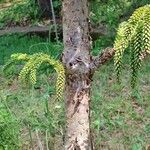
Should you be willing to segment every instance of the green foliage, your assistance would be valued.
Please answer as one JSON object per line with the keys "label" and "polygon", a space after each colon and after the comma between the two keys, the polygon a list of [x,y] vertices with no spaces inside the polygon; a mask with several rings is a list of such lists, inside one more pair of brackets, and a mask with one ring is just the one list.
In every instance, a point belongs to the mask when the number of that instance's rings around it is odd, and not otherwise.
{"label": "green foliage", "polygon": [[[3,141],[0,140],[0,150],[2,144],[2,147],[8,147],[8,149],[14,150],[23,149],[27,149],[27,147],[25,146],[31,147],[31,142],[33,146],[37,146],[37,138],[35,133],[38,129],[39,133],[39,138],[41,139],[42,143],[44,143],[48,144],[50,149],[53,149],[53,139],[57,136],[62,136],[62,131],[64,127],[65,122],[64,109],[64,102],[62,101],[56,102],[52,95],[54,94],[52,90],[53,87],[54,89],[55,83],[54,79],[55,74],[51,75],[48,79],[47,76],[43,74],[39,77],[41,81],[42,80],[40,87],[41,88],[45,91],[40,94],[38,89],[29,89],[23,90],[25,89],[21,88],[20,83],[15,79],[14,83],[10,83],[12,84],[17,83],[17,88],[19,89],[13,90],[9,90],[10,86],[10,84],[7,88],[0,84],[0,88],[4,87],[2,88],[5,90],[0,90],[0,102],[2,107],[0,107],[0,117],[2,116],[6,116],[4,112],[7,112],[8,116],[9,116],[7,121],[6,118],[3,123],[6,126],[2,129],[5,130],[5,133],[1,132],[0,137]],[[29,134],[31,134],[32,142],[31,140],[29,136]],[[1,123],[4,120],[0,120]],[[6,139],[10,139],[9,141]],[[10,143],[14,143],[14,145],[12,144]],[[3,81],[3,79],[0,80]],[[6,106],[8,107],[3,107]]]}
{"label": "green foliage", "polygon": [[19,2],[17,2],[13,4],[10,8],[4,9],[0,11],[0,27],[2,27],[12,22],[14,23],[12,24],[20,24],[21,22],[25,23],[23,22],[28,22],[29,20],[32,21],[30,20],[35,20],[37,16],[38,12],[38,8],[36,4],[35,6],[35,1],[33,0],[25,0],[22,2],[17,3]]}
{"label": "green foliage", "polygon": [[94,41],[93,40],[93,44],[92,55],[96,56],[97,55],[100,53],[100,50],[107,48],[109,45],[110,47],[114,45],[113,44],[114,38],[112,37],[105,36],[101,36],[101,37]]}
{"label": "green foliage", "polygon": [[118,30],[115,42],[114,47],[116,51],[114,59],[116,69],[117,77],[118,81],[121,72],[122,64],[122,58],[124,54],[124,52],[127,48],[130,49],[131,57],[131,63],[132,75],[131,84],[133,89],[136,86],[138,74],[138,71],[140,68],[142,60],[142,57],[143,53],[150,53],[150,5],[145,5],[145,6],[138,8],[133,14],[127,22],[125,22],[121,23],[118,29]]}
{"label": "green foliage", "polygon": [[[126,75],[122,77],[122,84],[120,85],[116,84],[115,79],[114,81],[115,75],[113,72],[114,68],[112,63],[108,63],[107,65],[103,65],[96,73],[93,78],[92,90],[91,113],[91,127],[95,149],[131,149],[134,147],[139,147],[138,145],[144,149],[149,145],[150,124],[149,120],[150,112],[150,107],[149,103],[150,95],[149,91],[150,87],[150,72],[149,57],[143,62],[144,66],[142,67],[140,83],[141,84],[140,89],[141,87],[140,93],[136,94],[137,98],[131,99],[130,92],[127,79],[129,75],[128,63],[127,60],[125,61],[126,67],[124,71]],[[38,75],[38,81],[37,85],[32,88],[23,88],[17,78],[9,79],[5,78],[0,71],[0,90],[0,94],[3,98],[7,97],[7,104],[9,108],[12,113],[14,118],[17,118],[17,122],[20,127],[15,126],[19,129],[19,139],[18,140],[20,144],[20,149],[26,149],[31,148],[31,140],[29,137],[29,132],[31,132],[33,147],[37,147],[37,138],[35,133],[38,129],[39,137],[43,145],[44,150],[47,141],[49,149],[62,149],[65,131],[65,113],[64,102],[62,101],[57,102],[54,98],[55,88],[55,80],[57,76],[55,72],[48,75],[44,73]],[[14,132],[15,137],[18,133],[18,132]],[[38,47],[35,47],[34,54]],[[55,43],[51,47],[56,47]],[[98,44],[94,47],[96,48],[100,45]],[[1,104],[5,103],[4,99]],[[19,48],[16,43],[17,50]],[[55,148],[57,144],[59,147]],[[20,40],[18,44],[20,46]],[[137,100],[140,98],[142,100]]]}
{"label": "green foliage", "polygon": [[127,16],[131,16],[129,15],[137,8],[141,6],[145,5],[149,3],[149,0],[115,0],[106,0],[108,1],[102,0],[90,0],[90,5],[91,11],[90,15],[92,23],[97,24],[106,24],[106,25],[110,31],[114,31],[122,19],[124,20]]}
{"label": "green foliage", "polygon": [[[42,15],[45,10],[43,10],[39,9],[38,1],[34,0],[25,0],[19,1],[19,2],[15,0],[12,0],[8,2],[12,3],[11,4],[11,6],[7,8],[1,9],[0,14],[0,28],[2,28],[8,25],[9,26],[19,25],[20,26],[26,26],[30,24],[37,24],[37,22],[39,22],[43,20]],[[54,0],[53,2],[53,6],[55,10],[55,15],[59,17],[61,14],[60,15],[61,7],[61,1],[59,0]],[[0,3],[4,3],[5,6],[6,1],[7,0],[2,0]],[[49,7],[51,6],[46,6]]]}
{"label": "green foliage", "polygon": [[95,149],[99,150],[100,149],[110,149],[114,150],[119,149],[136,149],[140,148],[145,149],[149,144],[149,136],[145,136],[150,134],[150,125],[149,120],[145,119],[150,115],[150,104],[149,106],[150,94],[149,90],[150,88],[150,64],[149,66],[150,57],[147,57],[143,63],[143,67],[141,69],[141,74],[139,91],[136,96],[131,97],[130,88],[128,87],[129,81],[126,79],[129,77],[130,73],[128,66],[129,66],[127,59],[125,59],[125,63],[126,67],[123,71],[124,75],[122,78],[121,84],[117,84],[114,78],[115,78],[114,68],[111,63],[102,66],[99,71],[96,72],[93,78],[94,80],[92,86],[92,90],[91,113],[91,122],[92,132],[95,138]]}
{"label": "green foliage", "polygon": [[47,63],[52,66],[58,75],[56,85],[56,99],[59,100],[62,98],[63,91],[64,87],[65,79],[65,74],[63,66],[60,62],[50,57],[49,55],[41,53],[36,53],[32,55],[22,54],[23,53],[19,53],[11,55],[11,60],[5,65],[4,70],[4,71],[8,69],[10,65],[16,61],[25,61],[27,62],[21,71],[19,75],[20,80],[22,80],[25,84],[30,78],[30,80],[33,85],[36,84],[37,80],[36,75],[39,68],[43,63]]}
{"label": "green foliage", "polygon": [[53,3],[53,7],[56,9],[54,10],[59,10],[61,7],[61,1],[59,0],[54,0]]}
{"label": "green foliage", "polygon": [[4,150],[5,149],[9,149],[14,150],[18,149],[19,145],[19,140],[18,142],[19,134],[19,126],[16,118],[10,111],[9,107],[7,105],[7,98],[5,95],[4,99],[1,94],[0,101],[0,146],[2,146]]}
{"label": "green foliage", "polygon": [[59,58],[61,53],[62,53],[63,46],[62,43],[53,43],[49,41],[50,40],[46,38],[42,38],[37,36],[30,36],[22,34],[11,34],[13,35],[9,35],[1,36],[0,39],[0,64],[2,65],[6,63],[9,59],[11,55],[11,54],[16,53],[26,53],[33,54],[39,52],[45,53],[52,56],[56,59],[58,59]]}

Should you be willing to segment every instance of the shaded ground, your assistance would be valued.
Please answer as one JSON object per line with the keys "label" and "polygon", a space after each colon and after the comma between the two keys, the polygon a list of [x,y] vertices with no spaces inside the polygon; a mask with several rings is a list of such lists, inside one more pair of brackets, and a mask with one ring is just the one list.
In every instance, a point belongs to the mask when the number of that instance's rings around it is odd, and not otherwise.
{"label": "shaded ground", "polygon": [[[0,32],[0,36],[8,34],[19,33],[29,34],[44,35],[44,34],[48,36],[49,31],[51,35],[52,34],[56,34],[54,32],[54,28],[53,24],[48,25],[34,26],[26,26],[22,27],[18,26],[14,27],[6,27],[5,29],[1,29]],[[92,27],[90,33],[92,37],[92,38],[96,40],[98,38],[100,37],[98,36],[103,36],[107,35],[107,30],[105,26],[101,25],[102,26],[96,27],[97,28]],[[59,34],[62,40],[62,25],[60,24],[61,25],[57,25],[57,29]]]}

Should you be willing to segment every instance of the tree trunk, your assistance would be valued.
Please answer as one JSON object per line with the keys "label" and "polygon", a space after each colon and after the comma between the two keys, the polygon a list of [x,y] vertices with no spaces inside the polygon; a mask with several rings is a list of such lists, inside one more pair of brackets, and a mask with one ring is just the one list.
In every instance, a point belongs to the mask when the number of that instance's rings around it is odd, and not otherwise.
{"label": "tree trunk", "polygon": [[88,23],[89,25],[88,14],[88,4],[87,0],[63,0],[63,29],[64,45],[63,62],[66,69],[66,98],[65,96],[66,102],[66,114],[67,122],[65,150],[91,150],[92,146],[90,138],[90,112],[89,108],[90,98],[91,73],[90,68],[91,57],[90,56],[90,43],[89,28]]}
{"label": "tree trunk", "polygon": [[41,17],[44,17],[49,18],[50,16],[50,19],[52,15],[51,8],[50,0],[38,0],[38,4],[41,12]]}

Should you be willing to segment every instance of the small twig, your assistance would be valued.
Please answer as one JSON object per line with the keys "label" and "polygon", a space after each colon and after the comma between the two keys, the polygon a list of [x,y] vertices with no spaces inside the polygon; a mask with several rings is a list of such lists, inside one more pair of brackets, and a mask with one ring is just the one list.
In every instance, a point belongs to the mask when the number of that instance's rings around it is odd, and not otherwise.
{"label": "small twig", "polygon": [[37,136],[38,145],[40,150],[44,150],[42,144],[42,143],[39,136],[38,131],[36,128],[35,132],[36,130],[36,138]]}
{"label": "small twig", "polygon": [[29,123],[28,125],[29,134],[30,138],[31,146],[32,150],[34,150],[33,146],[33,142],[31,130]]}
{"label": "small twig", "polygon": [[48,139],[48,131],[46,129],[46,150],[49,150]]}
{"label": "small twig", "polygon": [[57,43],[58,41],[58,35],[57,28],[56,19],[54,11],[53,3],[52,0],[50,0],[51,8],[53,21],[54,23],[55,32],[56,38]]}
{"label": "small twig", "polygon": [[114,57],[115,51],[113,48],[107,48],[101,52],[98,56],[94,57],[92,63],[91,62],[90,67],[93,72],[102,65],[104,64],[111,59],[112,59],[113,55]]}

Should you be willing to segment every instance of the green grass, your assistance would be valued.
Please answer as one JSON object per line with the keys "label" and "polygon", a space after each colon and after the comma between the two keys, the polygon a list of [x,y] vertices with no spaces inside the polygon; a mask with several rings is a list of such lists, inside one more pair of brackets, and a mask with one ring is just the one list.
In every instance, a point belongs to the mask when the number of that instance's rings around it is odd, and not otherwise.
{"label": "green grass", "polygon": [[[55,89],[55,78],[54,73],[51,77],[46,75],[48,72],[38,78],[42,79],[33,87],[22,87],[21,83],[16,79],[20,69],[16,66],[13,66],[4,73],[2,72],[3,68],[1,65],[0,70],[0,105],[1,109],[0,110],[0,134],[1,132],[0,141],[0,145],[2,145],[4,149],[10,149],[15,150],[20,148],[17,147],[22,147],[26,148],[30,145],[35,145],[37,141],[36,132],[39,132],[39,134],[48,134],[46,135],[40,135],[43,141],[49,145],[54,142],[52,139],[51,143],[47,142],[47,138],[55,138],[56,133],[62,135],[62,130],[65,129],[60,126],[64,125],[64,113],[60,113],[63,109],[62,104],[58,104],[55,110],[53,98],[49,105],[47,100],[51,100],[49,96],[53,97]],[[1,64],[6,63],[10,58],[11,54],[16,53],[27,53],[32,54],[38,52],[43,52],[48,54],[55,58],[59,58],[63,48],[62,43],[52,43],[47,39],[43,39],[35,36],[15,35],[10,35],[1,37],[0,48],[0,58]],[[33,135],[33,142],[31,139]],[[55,112],[57,112],[56,116]],[[13,140],[18,139],[20,140]]]}
{"label": "green grass", "polygon": [[[37,25],[37,23],[41,22],[43,25],[42,20],[46,18],[43,18],[43,13],[44,11],[40,9],[39,8],[38,2],[34,0],[23,0],[18,2],[15,0],[10,0],[8,3],[12,5],[9,7],[4,8],[0,8],[0,28],[3,28],[7,26],[22,26]],[[55,10],[55,14],[56,16],[60,16],[61,2],[60,0],[56,0],[54,1],[53,2],[53,6]],[[0,3],[2,3],[5,7],[6,3],[5,5],[6,0],[1,0]]]}
{"label": "green grass", "polygon": [[34,1],[35,0],[24,0],[20,2],[14,2],[16,1],[11,2],[12,6],[5,9],[0,9],[0,28],[2,28],[8,25],[9,26],[10,24],[13,25],[15,24],[16,25],[28,24],[27,25],[30,23],[30,24],[34,22],[38,22],[36,21],[39,20],[37,16],[37,15],[39,11],[37,6]]}
{"label": "green grass", "polygon": [[[150,58],[146,58],[144,65],[140,73],[140,80],[138,90],[131,93],[130,82],[130,72],[128,62],[126,62],[122,75],[122,82],[121,86],[116,83],[113,63],[110,62],[99,69],[94,76],[94,79],[92,87],[91,104],[91,127],[94,144],[96,150],[105,150],[109,149],[114,150],[144,150],[149,145],[150,137],[150,91],[149,93],[150,85],[150,66],[149,64]],[[65,131],[64,102],[55,102],[54,99],[56,77],[54,73],[50,75],[48,73],[39,75],[38,82],[35,87],[23,87],[21,82],[17,80],[17,75],[6,77],[2,72],[2,68],[1,66],[0,75],[0,131],[0,140],[0,145],[2,145],[12,150],[16,150],[20,147],[26,149],[33,147],[37,150],[37,133],[43,145],[46,150],[46,145],[53,149],[57,150],[62,149]],[[62,48],[62,44],[48,43],[48,39],[43,39],[36,37],[31,37],[19,35],[1,37],[0,48],[4,52],[4,61],[6,62],[11,54],[15,52],[22,52],[33,53],[39,51],[43,51],[52,55],[55,57],[61,54]],[[16,65],[16,69],[12,68],[12,72],[8,72],[10,76],[16,72],[20,72]],[[2,55],[0,55],[0,60],[3,59]]]}
{"label": "green grass", "polygon": [[131,93],[129,71],[128,65],[126,65],[126,69],[124,70],[122,80],[122,84],[118,85],[115,80],[114,69],[111,63],[102,67],[95,75],[94,77],[92,97],[92,126],[93,130],[96,140],[96,149],[110,149],[114,150],[118,149],[129,150],[127,149],[137,150],[141,150],[145,149],[149,145],[150,137],[150,118],[147,116],[150,116],[150,91],[149,93],[150,85],[150,73],[149,58],[147,58],[141,71],[138,92]]}
{"label": "green grass", "polygon": [[60,54],[62,51],[63,47],[61,43],[58,44],[54,43],[52,44],[48,39],[44,39],[36,36],[28,36],[21,34],[12,34],[14,35],[1,36],[0,39],[0,64],[3,64],[7,62],[10,57],[11,54],[16,53],[25,53],[32,54],[36,52],[43,52],[52,55],[54,57],[58,58]]}

